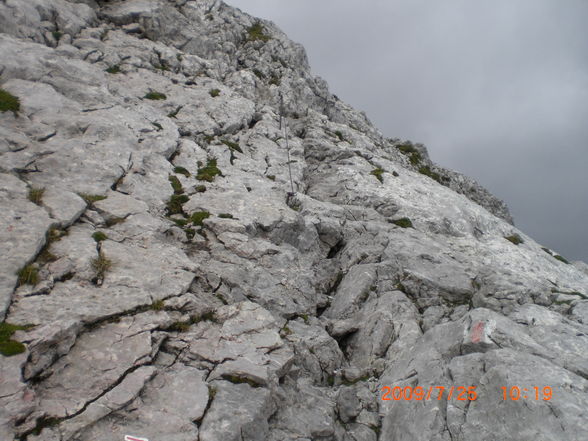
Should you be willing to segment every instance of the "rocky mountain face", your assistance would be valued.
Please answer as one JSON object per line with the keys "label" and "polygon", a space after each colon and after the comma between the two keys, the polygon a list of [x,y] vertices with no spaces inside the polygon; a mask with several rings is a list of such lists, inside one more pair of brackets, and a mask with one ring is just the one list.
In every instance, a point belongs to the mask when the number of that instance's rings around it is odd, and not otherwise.
{"label": "rocky mountain face", "polygon": [[505,205],[469,178],[432,164],[423,146],[384,138],[365,116],[331,95],[324,81],[311,75],[305,52],[274,26],[215,0],[129,0],[125,1],[1,0],[0,5],[0,361],[0,440],[12,441],[123,440],[126,435],[166,441],[409,441],[585,441],[588,435],[588,265],[569,262],[516,229]]}

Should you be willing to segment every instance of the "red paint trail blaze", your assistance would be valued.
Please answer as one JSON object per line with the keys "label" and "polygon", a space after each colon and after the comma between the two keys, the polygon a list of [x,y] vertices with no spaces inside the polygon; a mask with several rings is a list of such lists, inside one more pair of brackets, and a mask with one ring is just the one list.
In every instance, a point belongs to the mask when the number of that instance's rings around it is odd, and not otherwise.
{"label": "red paint trail blaze", "polygon": [[472,326],[471,331],[471,339],[472,343],[478,343],[481,341],[484,330],[484,322],[477,322]]}
{"label": "red paint trail blaze", "polygon": [[139,438],[127,435],[125,435],[125,441],[149,441],[145,438]]}

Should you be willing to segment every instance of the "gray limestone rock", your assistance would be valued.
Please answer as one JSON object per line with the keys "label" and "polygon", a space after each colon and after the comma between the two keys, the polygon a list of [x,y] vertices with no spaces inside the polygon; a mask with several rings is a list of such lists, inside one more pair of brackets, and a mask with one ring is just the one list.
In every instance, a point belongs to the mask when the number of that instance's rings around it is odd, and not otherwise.
{"label": "gray limestone rock", "polygon": [[[365,116],[331,94],[325,81],[311,74],[304,48],[288,39],[274,24],[250,16],[217,0],[33,0],[0,2],[0,87],[20,99],[20,111],[0,113],[0,320],[0,439],[36,441],[86,441],[132,437],[177,441],[294,441],[457,440],[577,441],[586,439],[588,300],[588,266],[582,262],[567,263],[514,227],[507,206],[471,179],[432,163],[424,146],[413,146],[420,158],[415,165],[398,140],[386,140]],[[384,387],[445,389],[443,399],[382,400]],[[477,400],[464,399],[462,387],[475,387]]]}

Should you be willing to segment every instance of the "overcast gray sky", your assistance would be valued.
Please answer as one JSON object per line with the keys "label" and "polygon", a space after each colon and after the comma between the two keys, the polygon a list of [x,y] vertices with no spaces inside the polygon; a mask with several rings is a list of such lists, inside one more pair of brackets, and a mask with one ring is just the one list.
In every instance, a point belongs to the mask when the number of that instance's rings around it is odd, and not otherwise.
{"label": "overcast gray sky", "polygon": [[440,165],[460,171],[476,179],[509,205],[517,226],[540,242],[570,259],[588,260],[588,40],[588,0],[444,0],[374,0],[361,2],[348,0],[226,0],[247,13],[273,21],[294,40],[303,44],[308,53],[313,73],[326,79],[332,92],[356,108],[365,111],[373,123],[388,137],[396,137],[426,144],[432,159]]}

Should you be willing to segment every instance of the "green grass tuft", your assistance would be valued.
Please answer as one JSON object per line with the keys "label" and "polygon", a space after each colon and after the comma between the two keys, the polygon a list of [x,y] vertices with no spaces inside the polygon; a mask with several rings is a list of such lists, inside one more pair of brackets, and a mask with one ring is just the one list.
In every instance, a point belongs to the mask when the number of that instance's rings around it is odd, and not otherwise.
{"label": "green grass tuft", "polygon": [[553,257],[558,260],[566,264],[570,264],[570,262],[562,256],[560,255],[554,255]]}
{"label": "green grass tuft", "polygon": [[159,92],[153,91],[149,92],[144,96],[145,99],[154,100],[166,100],[167,98],[168,97],[164,94]]}
{"label": "green grass tuft", "polygon": [[103,232],[102,231],[98,231],[92,234],[92,238],[97,242],[100,242],[108,239],[107,235]]}
{"label": "green grass tuft", "polygon": [[221,92],[220,89],[215,88],[210,90],[209,93],[211,97],[217,97],[219,96]]}
{"label": "green grass tuft", "polygon": [[342,132],[337,130],[336,132],[335,130],[335,135],[340,139],[338,140],[343,141],[345,140],[343,135]]}
{"label": "green grass tuft", "polygon": [[92,205],[95,201],[96,202],[106,199],[108,197],[101,195],[94,195],[83,193],[78,193],[78,194],[88,205]]}
{"label": "green grass tuft", "polygon": [[7,91],[3,89],[0,89],[0,112],[12,111],[15,116],[17,115],[20,109],[20,102],[19,98],[11,94]]}
{"label": "green grass tuft", "polygon": [[176,118],[179,112],[183,107],[184,106],[178,106],[175,110],[167,114],[169,115],[166,115],[170,118]]}
{"label": "green grass tuft", "polygon": [[399,219],[393,220],[390,222],[402,228],[413,228],[413,226],[412,222],[409,218],[405,217]]}
{"label": "green grass tuft", "polygon": [[177,177],[173,175],[169,175],[168,179],[174,191],[174,194],[179,195],[184,193],[184,190],[181,183]]}
{"label": "green grass tuft", "polygon": [[267,175],[267,178],[273,181],[277,180],[276,179],[276,176],[274,175]]}
{"label": "green grass tuft", "polygon": [[272,74],[270,79],[268,83],[269,85],[273,85],[280,86],[281,84],[281,79],[278,75],[274,74]]}
{"label": "green grass tuft", "polygon": [[524,243],[524,242],[520,235],[519,235],[515,233],[509,236],[505,236],[504,238],[514,244],[517,245]]}
{"label": "green grass tuft", "polygon": [[243,152],[238,143],[224,139],[220,141],[222,142],[222,143],[229,147],[230,150],[236,151],[240,153],[244,153]]}
{"label": "green grass tuft", "polygon": [[185,332],[189,330],[190,328],[191,323],[189,322],[182,322],[178,321],[173,323],[172,323],[168,329],[169,331],[176,332]]}
{"label": "green grass tuft", "polygon": [[256,77],[263,80],[264,78],[265,80],[265,75],[259,70],[254,68],[252,72],[256,75]]}
{"label": "green grass tuft", "polygon": [[53,30],[52,35],[56,41],[58,41],[62,38],[63,34],[62,32],[58,31],[54,31]]}
{"label": "green grass tuft", "polygon": [[189,221],[190,220],[184,219],[171,219],[177,226],[182,228],[188,225]]}
{"label": "green grass tuft", "polygon": [[176,166],[174,169],[174,173],[179,174],[181,174],[188,178],[191,176],[190,172],[185,168],[180,166]]}
{"label": "green grass tuft", "polygon": [[207,211],[201,211],[199,212],[194,212],[190,217],[190,221],[196,226],[204,227],[203,221],[208,218],[210,217],[210,213]]}
{"label": "green grass tuft", "polygon": [[247,41],[260,41],[267,42],[272,38],[270,36],[265,34],[265,29],[263,25],[259,22],[258,22],[247,28]]}
{"label": "green grass tuft", "polygon": [[28,199],[35,204],[40,206],[42,202],[42,200],[45,190],[44,188],[36,188],[34,187],[29,189],[28,195]]}
{"label": "green grass tuft", "polygon": [[374,176],[382,183],[384,182],[383,176],[384,171],[383,169],[378,167],[370,172],[370,174]]}
{"label": "green grass tuft", "polygon": [[4,341],[0,342],[0,354],[7,357],[16,355],[25,352],[26,348],[22,343],[13,340]]}
{"label": "green grass tuft", "polygon": [[232,215],[228,213],[221,213],[217,216],[220,218],[227,219],[234,219],[233,215]]}
{"label": "green grass tuft", "polygon": [[421,166],[418,171],[422,174],[425,175],[438,182],[441,183],[441,176],[437,173],[431,170],[429,166]]}
{"label": "green grass tuft", "polygon": [[159,311],[163,310],[165,306],[165,304],[164,300],[157,300],[152,303],[151,308],[152,310]]}
{"label": "green grass tuft", "polygon": [[189,201],[189,197],[183,194],[179,195],[175,194],[170,197],[170,198],[167,204],[167,215],[179,214],[183,214],[183,204]]}
{"label": "green grass tuft", "polygon": [[202,193],[206,191],[206,186],[204,185],[199,185],[195,187],[195,191],[199,193]]}
{"label": "green grass tuft", "polygon": [[21,330],[26,330],[30,329],[34,327],[33,325],[15,325],[5,322],[0,322],[0,353],[4,356],[12,356],[21,353],[25,351],[25,347],[22,343],[9,339],[15,332]]}
{"label": "green grass tuft", "polygon": [[409,156],[409,160],[412,165],[418,165],[422,160],[422,156],[419,152],[409,140],[401,144],[395,146],[402,153]]}
{"label": "green grass tuft", "polygon": [[103,279],[107,271],[111,269],[113,264],[111,260],[106,257],[103,253],[99,253],[99,256],[91,260],[91,264],[92,268],[95,272],[95,277],[99,279]]}
{"label": "green grass tuft", "polygon": [[222,176],[221,170],[217,168],[217,160],[213,158],[207,159],[207,165],[198,169],[196,179],[209,182],[213,182],[216,176]]}
{"label": "green grass tuft", "polygon": [[121,72],[120,65],[116,64],[118,65],[114,65],[109,67],[104,71],[110,74],[117,74]]}
{"label": "green grass tuft", "polygon": [[31,285],[35,285],[39,282],[38,269],[34,265],[30,264],[18,271],[17,276],[18,274],[18,285],[21,286],[26,284]]}

